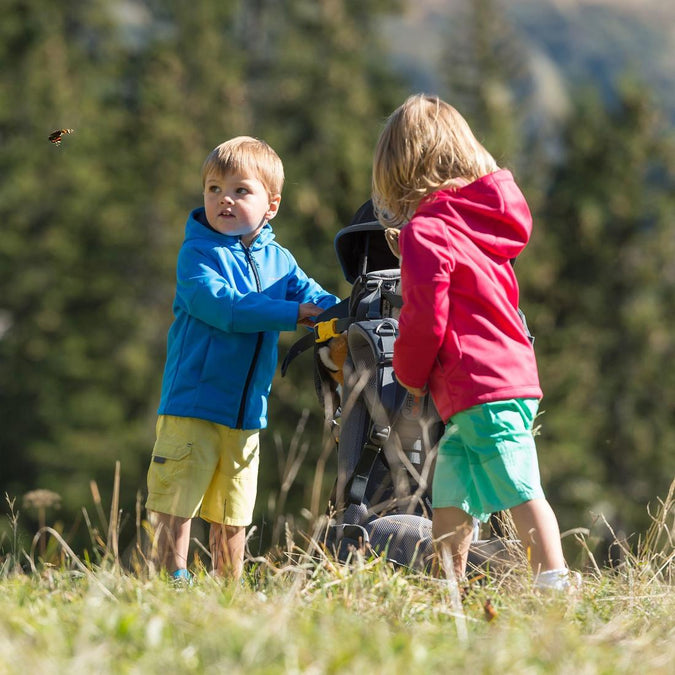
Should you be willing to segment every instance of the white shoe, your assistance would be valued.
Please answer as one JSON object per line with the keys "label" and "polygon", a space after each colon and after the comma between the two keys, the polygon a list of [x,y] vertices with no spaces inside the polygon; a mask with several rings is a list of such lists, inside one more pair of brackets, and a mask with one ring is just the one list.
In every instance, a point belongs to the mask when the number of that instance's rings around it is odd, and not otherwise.
{"label": "white shoe", "polygon": [[545,590],[567,592],[573,592],[579,590],[582,584],[582,578],[579,572],[566,569],[557,569],[545,571],[538,574],[534,583],[534,588],[538,590]]}

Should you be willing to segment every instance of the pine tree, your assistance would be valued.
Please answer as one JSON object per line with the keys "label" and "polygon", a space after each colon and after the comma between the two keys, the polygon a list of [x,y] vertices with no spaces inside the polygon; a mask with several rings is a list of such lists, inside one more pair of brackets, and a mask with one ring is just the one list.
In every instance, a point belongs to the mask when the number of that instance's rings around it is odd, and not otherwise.
{"label": "pine tree", "polygon": [[[63,495],[63,517],[74,521],[85,503],[91,505],[90,480],[97,481],[104,498],[110,495],[116,460],[122,464],[122,504],[133,513],[136,491],[144,489],[175,282],[175,259],[188,210],[201,202],[200,166],[206,153],[242,122],[237,52],[221,35],[230,28],[233,3],[207,2],[122,6],[99,1],[71,6],[33,1],[10,6],[3,22],[3,62],[11,65],[1,85],[0,131],[7,140],[1,160],[7,180],[0,187],[0,211],[8,233],[0,243],[3,332],[0,344],[1,407],[3,411],[2,447],[8,459],[2,473],[2,488],[15,497],[34,487],[47,487]],[[57,148],[46,139],[57,126],[75,128]]]}
{"label": "pine tree", "polygon": [[664,495],[675,472],[670,446],[675,442],[671,421],[675,400],[675,382],[670,365],[673,350],[668,328],[675,305],[675,278],[671,272],[674,249],[670,222],[673,188],[673,141],[663,131],[645,87],[623,84],[616,109],[609,109],[594,92],[584,91],[566,128],[563,159],[554,175],[540,229],[550,256],[546,264],[538,263],[541,273],[537,284],[528,285],[526,292],[534,307],[532,314],[538,333],[537,347],[545,392],[543,421],[547,451],[554,458],[553,495],[577,513],[604,511],[605,516],[630,532],[645,525],[646,503]]}
{"label": "pine tree", "polygon": [[[282,212],[275,222],[278,238],[294,252],[302,265],[328,288],[340,292],[340,272],[332,248],[333,236],[369,194],[371,153],[381,119],[399,102],[399,93],[373,38],[378,14],[392,3],[320,2],[215,1],[110,3],[99,0],[71,5],[30,0],[9,3],[2,11],[0,55],[7,72],[0,85],[0,136],[2,140],[0,200],[3,234],[0,241],[0,361],[3,467],[0,490],[16,497],[33,488],[48,488],[63,496],[62,518],[70,524],[78,519],[82,506],[91,507],[90,481],[96,481],[107,505],[117,459],[122,467],[120,506],[128,514],[134,512],[137,492],[144,493],[175,283],[175,263],[188,211],[201,203],[200,167],[206,154],[224,139],[244,133],[266,138],[283,158],[288,176]],[[317,413],[313,450],[320,451],[322,430],[310,364],[275,386],[273,433],[289,438],[305,407]],[[265,512],[265,490],[279,487],[273,470],[262,478],[260,509]],[[58,148],[46,138],[57,127],[75,128]],[[271,436],[263,453],[273,454]],[[311,469],[301,480],[311,483]]]}
{"label": "pine tree", "polygon": [[439,71],[445,74],[448,101],[465,116],[481,141],[500,164],[515,165],[525,154],[524,165],[532,162],[532,147],[528,143],[528,153],[523,149],[524,141],[536,112],[532,98],[535,85],[527,53],[514,27],[509,21],[503,8],[494,0],[465,0],[450,15],[446,45]]}
{"label": "pine tree", "polygon": [[[125,423],[136,392],[124,375],[133,370],[129,357],[131,317],[125,314],[124,289],[113,280],[132,243],[128,230],[119,227],[114,214],[119,214],[106,151],[118,143],[116,117],[105,108],[105,98],[115,82],[116,45],[109,37],[112,24],[104,2],[65,7],[37,1],[13,3],[4,10],[2,60],[8,67],[2,83],[0,128],[3,138],[2,168],[5,178],[0,189],[0,211],[7,235],[0,242],[0,278],[5,329],[0,342],[0,377],[3,382],[0,403],[3,413],[3,455],[9,459],[3,470],[3,486],[13,495],[21,488],[51,487],[68,497],[79,491],[70,480],[73,467],[92,465],[85,487],[104,463],[109,473],[113,464],[107,453],[111,440],[101,437],[100,428],[116,429]],[[59,147],[49,144],[49,133],[60,127],[75,128]]]}

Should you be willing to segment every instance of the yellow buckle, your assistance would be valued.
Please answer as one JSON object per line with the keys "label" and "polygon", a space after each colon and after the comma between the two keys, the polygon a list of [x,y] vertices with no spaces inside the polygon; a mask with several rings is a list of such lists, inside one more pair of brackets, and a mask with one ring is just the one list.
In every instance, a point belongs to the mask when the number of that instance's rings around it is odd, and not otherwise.
{"label": "yellow buckle", "polygon": [[327,341],[333,337],[337,337],[340,333],[336,331],[337,318],[334,318],[327,321],[319,322],[315,324],[314,329],[316,337],[314,342],[319,343]]}

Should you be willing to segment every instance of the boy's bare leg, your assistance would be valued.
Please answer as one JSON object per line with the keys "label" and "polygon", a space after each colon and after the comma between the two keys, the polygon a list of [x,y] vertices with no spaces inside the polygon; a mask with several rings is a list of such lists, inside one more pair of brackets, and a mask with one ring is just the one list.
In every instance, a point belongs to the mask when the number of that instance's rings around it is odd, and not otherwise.
{"label": "boy's bare leg", "polygon": [[244,526],[228,526],[217,523],[211,523],[210,527],[209,540],[214,573],[219,576],[227,577],[237,580],[242,576],[246,539]]}
{"label": "boy's bare leg", "polygon": [[512,508],[511,512],[518,534],[525,549],[529,550],[530,564],[535,575],[548,570],[558,570],[566,568],[561,542],[559,527],[555,514],[546,499],[534,499]]}
{"label": "boy's bare leg", "polygon": [[434,508],[432,524],[432,534],[435,544],[438,563],[437,573],[443,570],[448,577],[451,571],[446,568],[445,561],[451,562],[454,573],[457,579],[465,577],[469,551],[473,535],[473,520],[471,516],[460,509],[454,507]]}
{"label": "boy's bare leg", "polygon": [[179,569],[185,569],[187,565],[190,537],[191,519],[179,517],[159,512],[154,512],[156,521],[155,528],[155,538],[154,545],[156,546],[158,563],[161,567],[172,573]]}

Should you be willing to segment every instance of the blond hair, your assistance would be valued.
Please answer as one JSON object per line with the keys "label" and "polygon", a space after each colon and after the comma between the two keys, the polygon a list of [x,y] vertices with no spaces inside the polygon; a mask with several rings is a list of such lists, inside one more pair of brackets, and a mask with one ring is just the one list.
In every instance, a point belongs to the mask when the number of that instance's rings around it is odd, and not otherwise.
{"label": "blond hair", "polygon": [[202,166],[202,183],[204,187],[208,174],[213,173],[221,176],[231,172],[241,173],[253,176],[261,181],[265,187],[270,197],[281,193],[284,181],[284,173],[282,161],[277,154],[265,141],[248,136],[239,136],[222,143],[214,148],[206,158]]}
{"label": "blond hair", "polygon": [[389,116],[375,149],[372,179],[372,196],[376,213],[382,225],[400,227],[408,221],[421,201],[437,189],[453,186],[453,181],[473,181],[498,169],[495,160],[477,140],[466,121],[456,109],[437,97],[418,94],[410,97]]}

